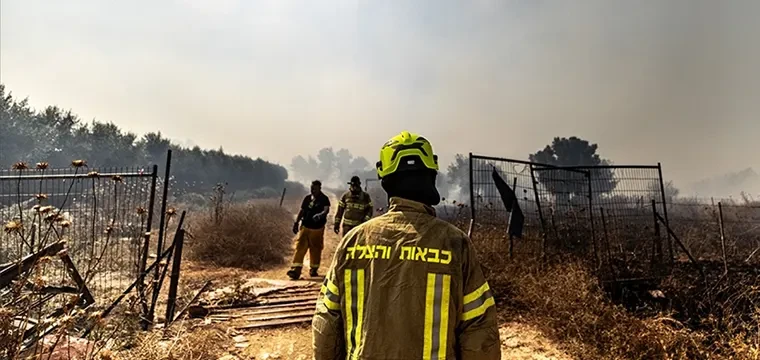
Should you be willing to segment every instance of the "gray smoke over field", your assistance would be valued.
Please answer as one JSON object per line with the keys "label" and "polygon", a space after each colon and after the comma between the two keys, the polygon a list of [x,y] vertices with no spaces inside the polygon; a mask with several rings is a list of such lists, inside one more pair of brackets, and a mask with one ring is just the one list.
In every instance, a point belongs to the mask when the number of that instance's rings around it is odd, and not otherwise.
{"label": "gray smoke over field", "polygon": [[577,136],[599,144],[599,154],[617,164],[662,162],[665,176],[680,185],[752,167],[759,169],[760,60],[760,2],[751,0],[576,0],[371,1],[361,0],[306,1],[186,0],[151,2],[139,0],[114,4],[91,0],[54,1],[2,1],[0,78],[15,94],[31,96],[36,105],[59,104],[89,118],[98,117],[140,134],[160,130],[174,138],[192,139],[204,148],[219,148],[288,164],[296,154],[308,154],[325,147],[350,149],[354,154],[372,160],[383,142],[403,129],[421,133],[432,141],[444,165],[454,161],[454,154],[471,152],[524,159],[557,136]]}

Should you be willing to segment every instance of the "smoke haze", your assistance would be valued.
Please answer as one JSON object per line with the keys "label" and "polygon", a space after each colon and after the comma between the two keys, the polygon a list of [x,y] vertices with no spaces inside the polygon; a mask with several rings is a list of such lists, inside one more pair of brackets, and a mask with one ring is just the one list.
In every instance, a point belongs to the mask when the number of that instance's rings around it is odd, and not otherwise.
{"label": "smoke haze", "polygon": [[176,139],[189,139],[200,146],[260,157],[286,165],[297,155],[315,154],[324,147],[344,148],[373,162],[380,144],[404,128],[431,138],[445,165],[457,153],[471,152],[524,159],[557,136],[578,136],[599,144],[600,154],[618,164],[663,162],[664,175],[685,191],[696,181],[752,167],[759,170],[760,44],[755,38],[760,31],[760,2],[748,0],[702,0],[454,1],[450,0],[406,1],[335,0],[331,1],[193,0],[108,2],[93,0],[48,1],[36,0],[3,0],[0,6],[0,81],[18,97],[29,96],[33,106],[60,105],[90,119],[113,122],[139,134],[157,130]]}

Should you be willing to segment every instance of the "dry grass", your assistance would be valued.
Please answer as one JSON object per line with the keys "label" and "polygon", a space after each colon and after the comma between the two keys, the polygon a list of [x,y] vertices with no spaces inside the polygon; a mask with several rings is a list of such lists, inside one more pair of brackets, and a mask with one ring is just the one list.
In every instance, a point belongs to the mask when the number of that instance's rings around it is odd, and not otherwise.
{"label": "dry grass", "polygon": [[491,236],[480,234],[475,241],[484,270],[491,283],[503,316],[521,316],[558,342],[571,354],[584,359],[686,359],[725,358],[748,359],[753,358],[749,351],[742,353],[734,347],[732,357],[725,353],[728,346],[719,348],[709,342],[706,332],[690,330],[674,319],[664,314],[646,318],[639,318],[622,307],[611,302],[595,277],[581,264],[572,260],[560,261],[541,267],[539,261],[509,261],[506,243],[498,233]]}
{"label": "dry grass", "polygon": [[168,336],[160,331],[156,331],[144,334],[138,340],[138,345],[132,349],[119,352],[112,358],[123,360],[180,360],[195,360],[216,359],[232,345],[232,340],[223,329],[215,327],[193,329],[189,332],[182,328],[179,333]]}
{"label": "dry grass", "polygon": [[276,205],[266,204],[243,203],[245,204],[231,204],[218,214],[202,218],[190,224],[189,231],[192,236],[187,244],[188,258],[192,260],[220,266],[259,270],[266,266],[280,264],[283,260],[283,256],[289,251],[292,235],[292,227],[291,214]]}

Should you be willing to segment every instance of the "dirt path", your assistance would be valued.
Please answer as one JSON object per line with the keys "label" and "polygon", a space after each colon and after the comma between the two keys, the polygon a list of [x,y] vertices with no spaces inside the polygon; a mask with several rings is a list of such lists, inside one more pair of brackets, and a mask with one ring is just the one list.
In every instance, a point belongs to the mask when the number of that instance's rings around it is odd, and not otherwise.
{"label": "dirt path", "polygon": [[[312,355],[311,332],[310,324],[304,324],[271,329],[254,330],[239,334],[231,334],[235,336],[245,336],[247,342],[233,352],[237,357],[245,359],[288,359],[301,360],[310,359]],[[500,335],[503,359],[512,359],[525,360],[529,359],[544,360],[552,359],[563,360],[572,360],[569,356],[559,350],[555,344],[550,341],[537,330],[528,325],[514,322],[500,324]],[[340,238],[330,230],[329,226],[325,233],[325,249],[322,256],[320,274],[324,274],[329,265]],[[289,267],[288,263],[257,275],[260,277],[277,280],[283,280],[287,279],[285,274]],[[308,269],[309,259],[304,260],[304,269]],[[306,277],[303,281],[317,280]]]}

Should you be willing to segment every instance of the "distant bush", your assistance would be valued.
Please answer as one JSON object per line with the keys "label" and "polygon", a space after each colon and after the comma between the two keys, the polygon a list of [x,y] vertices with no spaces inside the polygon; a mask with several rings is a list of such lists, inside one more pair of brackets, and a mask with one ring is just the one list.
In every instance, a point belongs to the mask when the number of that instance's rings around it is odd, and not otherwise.
{"label": "distant bush", "polygon": [[276,205],[265,203],[248,203],[234,203],[224,206],[219,212],[202,218],[190,224],[189,229],[192,237],[188,243],[188,255],[190,259],[219,266],[236,267],[259,270],[268,265],[281,264],[290,247],[292,235],[292,215],[284,209]]}

